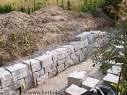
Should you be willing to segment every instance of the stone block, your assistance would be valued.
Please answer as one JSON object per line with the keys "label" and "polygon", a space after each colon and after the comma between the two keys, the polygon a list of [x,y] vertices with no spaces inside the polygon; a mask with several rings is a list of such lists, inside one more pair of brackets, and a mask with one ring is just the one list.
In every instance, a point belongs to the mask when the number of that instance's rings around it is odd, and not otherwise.
{"label": "stone block", "polygon": [[82,54],[81,48],[80,50],[76,51],[75,54],[76,56],[80,56],[78,55]]}
{"label": "stone block", "polygon": [[119,66],[112,66],[112,68],[107,70],[107,73],[110,73],[115,75],[119,75],[121,71],[121,67]]}
{"label": "stone block", "polygon": [[10,95],[9,90],[9,88],[7,86],[6,88],[0,89],[0,95]]}
{"label": "stone block", "polygon": [[118,84],[119,78],[117,75],[111,74],[108,73],[104,78],[103,77],[104,82],[113,83]]}
{"label": "stone block", "polygon": [[55,76],[57,73],[57,68],[54,68],[48,72],[48,74],[49,78]]}
{"label": "stone block", "polygon": [[74,64],[72,60],[71,59],[67,59],[69,60],[66,60],[65,65],[65,69],[66,69]]}
{"label": "stone block", "polygon": [[58,73],[59,73],[65,70],[65,66],[66,65],[62,64],[58,66],[57,67]]}
{"label": "stone block", "polygon": [[37,85],[42,84],[46,81],[49,77],[48,73],[47,73],[42,76],[38,78],[37,79]]}
{"label": "stone block", "polygon": [[80,61],[79,56],[76,56],[75,53],[73,54],[71,54],[71,59],[73,62],[73,64],[78,64]]}
{"label": "stone block", "polygon": [[0,68],[0,84],[1,88],[4,88],[12,84],[12,78],[11,73],[3,68]]}
{"label": "stone block", "polygon": [[34,72],[41,70],[41,65],[39,61],[34,59],[29,59],[31,60],[27,60],[22,63],[24,63],[30,66],[30,70],[31,68],[33,73]]}
{"label": "stone block", "polygon": [[58,66],[65,63],[66,61],[65,57],[64,59],[62,59],[58,60]]}
{"label": "stone block", "polygon": [[25,89],[27,90],[33,87],[34,85],[34,81],[33,76],[29,75],[25,77],[26,88]]}
{"label": "stone block", "polygon": [[86,78],[86,80],[82,82],[82,87],[88,90],[90,90],[92,88],[96,87],[99,82],[99,80],[91,77],[87,77],[89,78]]}
{"label": "stone block", "polygon": [[68,87],[65,91],[65,95],[83,95],[87,90],[76,85],[72,84],[72,85]]}
{"label": "stone block", "polygon": [[67,49],[68,51],[68,53],[74,53],[74,46],[72,45],[64,45],[66,46],[62,46],[62,47]]}
{"label": "stone block", "polygon": [[59,48],[55,50],[58,52],[59,52],[59,59],[63,59],[67,57],[69,54],[66,48]]}
{"label": "stone block", "polygon": [[44,69],[41,69],[41,70],[33,73],[35,77],[36,76],[37,78],[43,76],[44,74]]}
{"label": "stone block", "polygon": [[85,71],[75,71],[71,73],[68,77],[68,84],[69,86],[73,84],[78,85],[76,86],[81,86],[82,82],[84,81],[87,76],[87,72]]}
{"label": "stone block", "polygon": [[83,40],[88,39],[88,36],[92,33],[88,32],[84,32],[80,34],[75,37],[75,40],[78,41],[85,41]]}
{"label": "stone block", "polygon": [[11,66],[6,67],[6,69],[10,71],[12,75],[13,79],[13,81],[16,81],[23,78],[27,76],[29,72],[28,69],[28,65],[20,63],[16,64],[15,64]]}
{"label": "stone block", "polygon": [[60,54],[60,53],[55,50],[51,51],[47,51],[46,54],[52,56],[53,63],[56,64],[59,58]]}
{"label": "stone block", "polygon": [[78,41],[74,42],[68,43],[68,45],[73,45],[74,46],[74,50],[77,51],[80,49],[85,47],[84,42],[81,41]]}
{"label": "stone block", "polygon": [[53,63],[52,56],[50,55],[44,55],[36,58],[35,59],[40,61],[42,65],[42,67],[45,71],[46,74],[50,69],[51,71],[51,67]]}

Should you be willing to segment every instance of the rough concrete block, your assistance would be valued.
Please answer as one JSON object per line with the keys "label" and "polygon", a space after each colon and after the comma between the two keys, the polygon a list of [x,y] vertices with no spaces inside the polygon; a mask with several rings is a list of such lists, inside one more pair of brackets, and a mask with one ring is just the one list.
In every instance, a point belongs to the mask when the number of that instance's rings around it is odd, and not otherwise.
{"label": "rough concrete block", "polygon": [[66,65],[62,64],[58,66],[57,67],[58,73],[59,73],[65,70],[65,66]]}
{"label": "rough concrete block", "polygon": [[73,54],[71,54],[71,60],[73,60],[73,64],[78,64],[80,62],[79,57],[80,56],[76,56],[75,53]]}
{"label": "rough concrete block", "polygon": [[115,75],[119,75],[121,71],[121,67],[119,66],[112,66],[112,68],[107,70],[107,73],[110,73]]}
{"label": "rough concrete block", "polygon": [[14,66],[9,66],[5,68],[10,71],[12,75],[13,79],[13,81],[18,81],[16,80],[21,79],[27,76],[29,72],[28,71],[28,65],[20,63],[16,64],[12,65]]}
{"label": "rough concrete block", "polygon": [[75,41],[77,42],[72,42],[67,44],[72,45],[74,46],[74,50],[77,51],[80,49],[85,47],[84,43],[81,41]]}
{"label": "rough concrete block", "polygon": [[87,72],[85,71],[75,71],[71,73],[68,77],[68,84],[69,86],[73,84],[78,85],[76,86],[81,86],[82,82],[84,81],[87,76]]}
{"label": "rough concrete block", "polygon": [[89,78],[86,78],[86,80],[82,82],[82,87],[88,90],[90,90],[90,89],[95,87],[95,85],[96,87],[99,82],[99,80],[91,77],[87,77]]}
{"label": "rough concrete block", "polygon": [[65,91],[65,95],[83,95],[87,90],[76,85],[72,84],[72,85],[68,87]]}
{"label": "rough concrete block", "polygon": [[34,59],[29,59],[31,60],[27,60],[22,63],[24,63],[30,66],[32,70],[32,72],[35,72],[41,70],[41,65],[39,61]]}
{"label": "rough concrete block", "polygon": [[118,84],[119,78],[117,75],[112,74],[108,74],[102,79],[106,82]]}
{"label": "rough concrete block", "polygon": [[1,88],[4,88],[12,84],[12,77],[10,73],[11,72],[9,72],[3,68],[0,68],[0,84]]}
{"label": "rough concrete block", "polygon": [[55,76],[57,73],[57,68],[54,68],[48,72],[48,74],[49,78]]}

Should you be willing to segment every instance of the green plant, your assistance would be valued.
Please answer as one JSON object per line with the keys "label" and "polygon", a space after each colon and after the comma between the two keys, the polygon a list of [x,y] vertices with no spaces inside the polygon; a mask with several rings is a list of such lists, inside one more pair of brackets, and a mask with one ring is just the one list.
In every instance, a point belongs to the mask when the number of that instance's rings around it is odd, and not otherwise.
{"label": "green plant", "polygon": [[0,13],[6,13],[12,11],[13,9],[11,5],[12,4],[3,4],[5,5],[0,5]]}

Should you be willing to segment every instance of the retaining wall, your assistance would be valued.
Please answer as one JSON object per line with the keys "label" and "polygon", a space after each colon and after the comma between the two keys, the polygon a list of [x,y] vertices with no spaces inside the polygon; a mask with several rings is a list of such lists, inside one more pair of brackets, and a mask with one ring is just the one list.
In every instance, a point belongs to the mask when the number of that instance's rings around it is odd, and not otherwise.
{"label": "retaining wall", "polygon": [[14,64],[13,66],[1,67],[0,70],[0,95],[16,95],[16,94],[19,90],[19,88],[22,88],[22,90],[26,90],[34,86],[36,86],[44,81],[48,78],[50,78],[54,76],[68,68],[73,65],[78,64],[79,64],[84,61],[91,55],[93,48],[97,47],[101,47],[106,41],[106,34],[105,32],[97,31],[92,31],[88,32],[84,32],[75,37],[74,42],[71,42],[64,46],[62,46],[52,51],[47,51],[44,55],[31,59],[24,61],[21,63]]}

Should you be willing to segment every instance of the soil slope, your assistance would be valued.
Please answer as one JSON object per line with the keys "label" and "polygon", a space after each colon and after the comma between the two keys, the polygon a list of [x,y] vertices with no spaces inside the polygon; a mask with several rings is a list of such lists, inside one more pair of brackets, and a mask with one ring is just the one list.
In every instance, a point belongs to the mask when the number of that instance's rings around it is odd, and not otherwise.
{"label": "soil slope", "polygon": [[34,52],[40,49],[42,49],[48,47],[49,45],[62,43],[62,42],[71,40],[74,36],[75,35],[84,31],[92,29],[94,30],[97,29],[103,29],[103,28],[112,26],[112,22],[106,17],[102,16],[96,16],[90,13],[78,13],[71,11],[61,9],[63,8],[53,6],[51,7],[43,8],[29,15],[25,13],[17,12],[12,12],[5,14],[1,14],[0,17],[0,65],[2,65],[10,61],[21,58],[25,56],[29,55]]}

